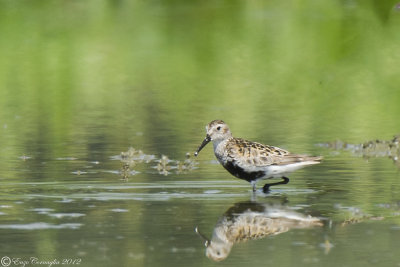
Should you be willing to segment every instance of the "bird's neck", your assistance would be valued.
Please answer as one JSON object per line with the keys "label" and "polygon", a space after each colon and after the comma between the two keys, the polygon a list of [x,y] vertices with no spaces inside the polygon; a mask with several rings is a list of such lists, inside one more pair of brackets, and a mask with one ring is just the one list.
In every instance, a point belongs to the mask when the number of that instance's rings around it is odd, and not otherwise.
{"label": "bird's neck", "polygon": [[225,150],[226,142],[229,140],[227,139],[221,139],[217,140],[213,140],[213,144],[214,152],[215,156],[220,160],[221,160],[224,154]]}

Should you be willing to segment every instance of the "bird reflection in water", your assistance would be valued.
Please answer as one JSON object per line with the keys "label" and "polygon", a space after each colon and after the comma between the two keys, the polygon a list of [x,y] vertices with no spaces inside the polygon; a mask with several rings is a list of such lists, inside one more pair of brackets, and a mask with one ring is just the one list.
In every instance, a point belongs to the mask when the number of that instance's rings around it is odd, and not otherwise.
{"label": "bird reflection in water", "polygon": [[302,214],[291,209],[289,207],[278,204],[264,204],[253,202],[240,202],[229,208],[221,217],[218,221],[214,229],[211,239],[206,238],[199,230],[197,226],[195,230],[205,241],[206,251],[206,256],[215,261],[222,261],[228,257],[234,244],[251,240],[264,238],[270,236],[277,235],[288,231],[293,228],[307,228],[323,225],[320,219],[307,215]]}

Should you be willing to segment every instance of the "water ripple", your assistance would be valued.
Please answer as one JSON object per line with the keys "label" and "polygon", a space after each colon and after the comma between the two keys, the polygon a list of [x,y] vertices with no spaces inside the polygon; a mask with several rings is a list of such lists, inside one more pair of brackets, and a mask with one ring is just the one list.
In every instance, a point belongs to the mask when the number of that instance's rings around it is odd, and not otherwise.
{"label": "water ripple", "polygon": [[77,223],[73,223],[57,224],[59,225],[40,222],[35,222],[37,223],[21,224],[0,224],[0,229],[6,229],[27,230],[34,230],[53,229],[78,229],[84,224]]}

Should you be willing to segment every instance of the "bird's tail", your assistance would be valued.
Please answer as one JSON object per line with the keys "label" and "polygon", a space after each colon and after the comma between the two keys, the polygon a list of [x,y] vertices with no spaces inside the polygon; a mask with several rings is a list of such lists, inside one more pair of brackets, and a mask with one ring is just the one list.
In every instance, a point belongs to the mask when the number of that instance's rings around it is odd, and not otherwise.
{"label": "bird's tail", "polygon": [[310,164],[317,164],[322,163],[320,162],[324,159],[323,158],[322,156],[306,156],[305,158],[304,156],[304,161],[310,162]]}

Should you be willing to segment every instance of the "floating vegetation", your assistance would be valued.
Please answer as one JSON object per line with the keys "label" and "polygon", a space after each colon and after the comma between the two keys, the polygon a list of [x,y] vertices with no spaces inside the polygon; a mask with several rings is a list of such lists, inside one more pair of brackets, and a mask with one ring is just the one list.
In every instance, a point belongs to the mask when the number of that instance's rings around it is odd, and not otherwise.
{"label": "floating vegetation", "polygon": [[379,220],[384,220],[384,217],[382,216],[378,216],[364,215],[366,216],[358,217],[352,217],[347,219],[341,223],[341,226],[344,226],[353,224],[360,223],[364,221],[370,220],[381,221]]}
{"label": "floating vegetation", "polygon": [[[140,163],[144,162],[145,163],[149,163],[155,159],[156,158],[155,155],[149,155],[142,152],[144,151],[140,150],[136,150],[135,148],[131,147],[125,152],[121,152],[119,158],[121,161],[125,161],[131,163]],[[118,155],[117,158],[118,160]]]}
{"label": "floating vegetation", "polygon": [[185,159],[183,162],[179,161],[176,162],[177,173],[179,174],[184,173],[191,171],[196,168],[197,162],[191,158],[191,154],[186,152]]}
{"label": "floating vegetation", "polygon": [[[159,173],[163,175],[167,175],[171,173],[170,170],[176,170],[176,174],[184,174],[189,172],[196,168],[197,162],[191,158],[189,151],[185,156],[185,160],[183,161],[175,160],[177,161],[171,160],[165,155],[162,155],[160,160],[158,161],[159,163],[155,167],[159,172]],[[175,163],[175,165],[168,165],[171,163]]]}
{"label": "floating vegetation", "polygon": [[171,168],[172,167],[167,164],[172,160],[169,160],[169,159],[166,155],[162,155],[160,160],[156,167],[156,168],[160,174],[167,176],[169,173],[169,171]]}
{"label": "floating vegetation", "polygon": [[353,217],[349,218],[345,220],[341,223],[341,226],[351,225],[352,224],[356,224],[361,222],[365,220],[365,217],[361,217],[355,218],[357,217]]}
{"label": "floating vegetation", "polygon": [[382,220],[385,218],[382,216],[376,216],[369,214],[365,213],[358,208],[352,207],[341,207],[339,204],[335,207],[342,210],[346,210],[349,214],[345,220],[339,225],[344,226],[361,223],[362,222],[372,220]]}
{"label": "floating vegetation", "polygon": [[132,147],[131,147],[125,152],[121,152],[119,158],[121,162],[122,166],[121,167],[121,172],[122,179],[127,180],[130,175],[134,172],[136,173],[133,169],[136,165],[136,164],[144,162],[147,163],[151,162],[155,157],[154,155],[150,155],[144,154],[141,150],[137,150]]}
{"label": "floating vegetation", "polygon": [[400,140],[400,135],[396,135],[392,140],[380,140],[378,139],[369,141],[359,144],[352,144],[338,140],[332,142],[319,144],[319,146],[328,148],[336,150],[346,150],[351,152],[354,154],[361,156],[365,158],[378,157],[387,157],[393,160],[396,165],[400,168],[400,160],[399,162],[400,154],[400,148],[399,144]]}
{"label": "floating vegetation", "polygon": [[176,174],[184,174],[189,172],[196,168],[197,162],[191,158],[191,154],[188,152],[185,156],[185,160],[182,161],[170,159],[167,155],[162,155],[159,159],[154,155],[145,154],[143,151],[131,147],[125,152],[121,152],[120,155],[112,156],[111,159],[121,161],[121,168],[118,172],[122,177],[125,181],[129,177],[138,173],[137,171],[133,170],[137,165],[141,163],[148,164],[152,162],[157,162],[157,165],[151,167],[157,170],[159,174],[166,176],[172,173],[174,169]]}

